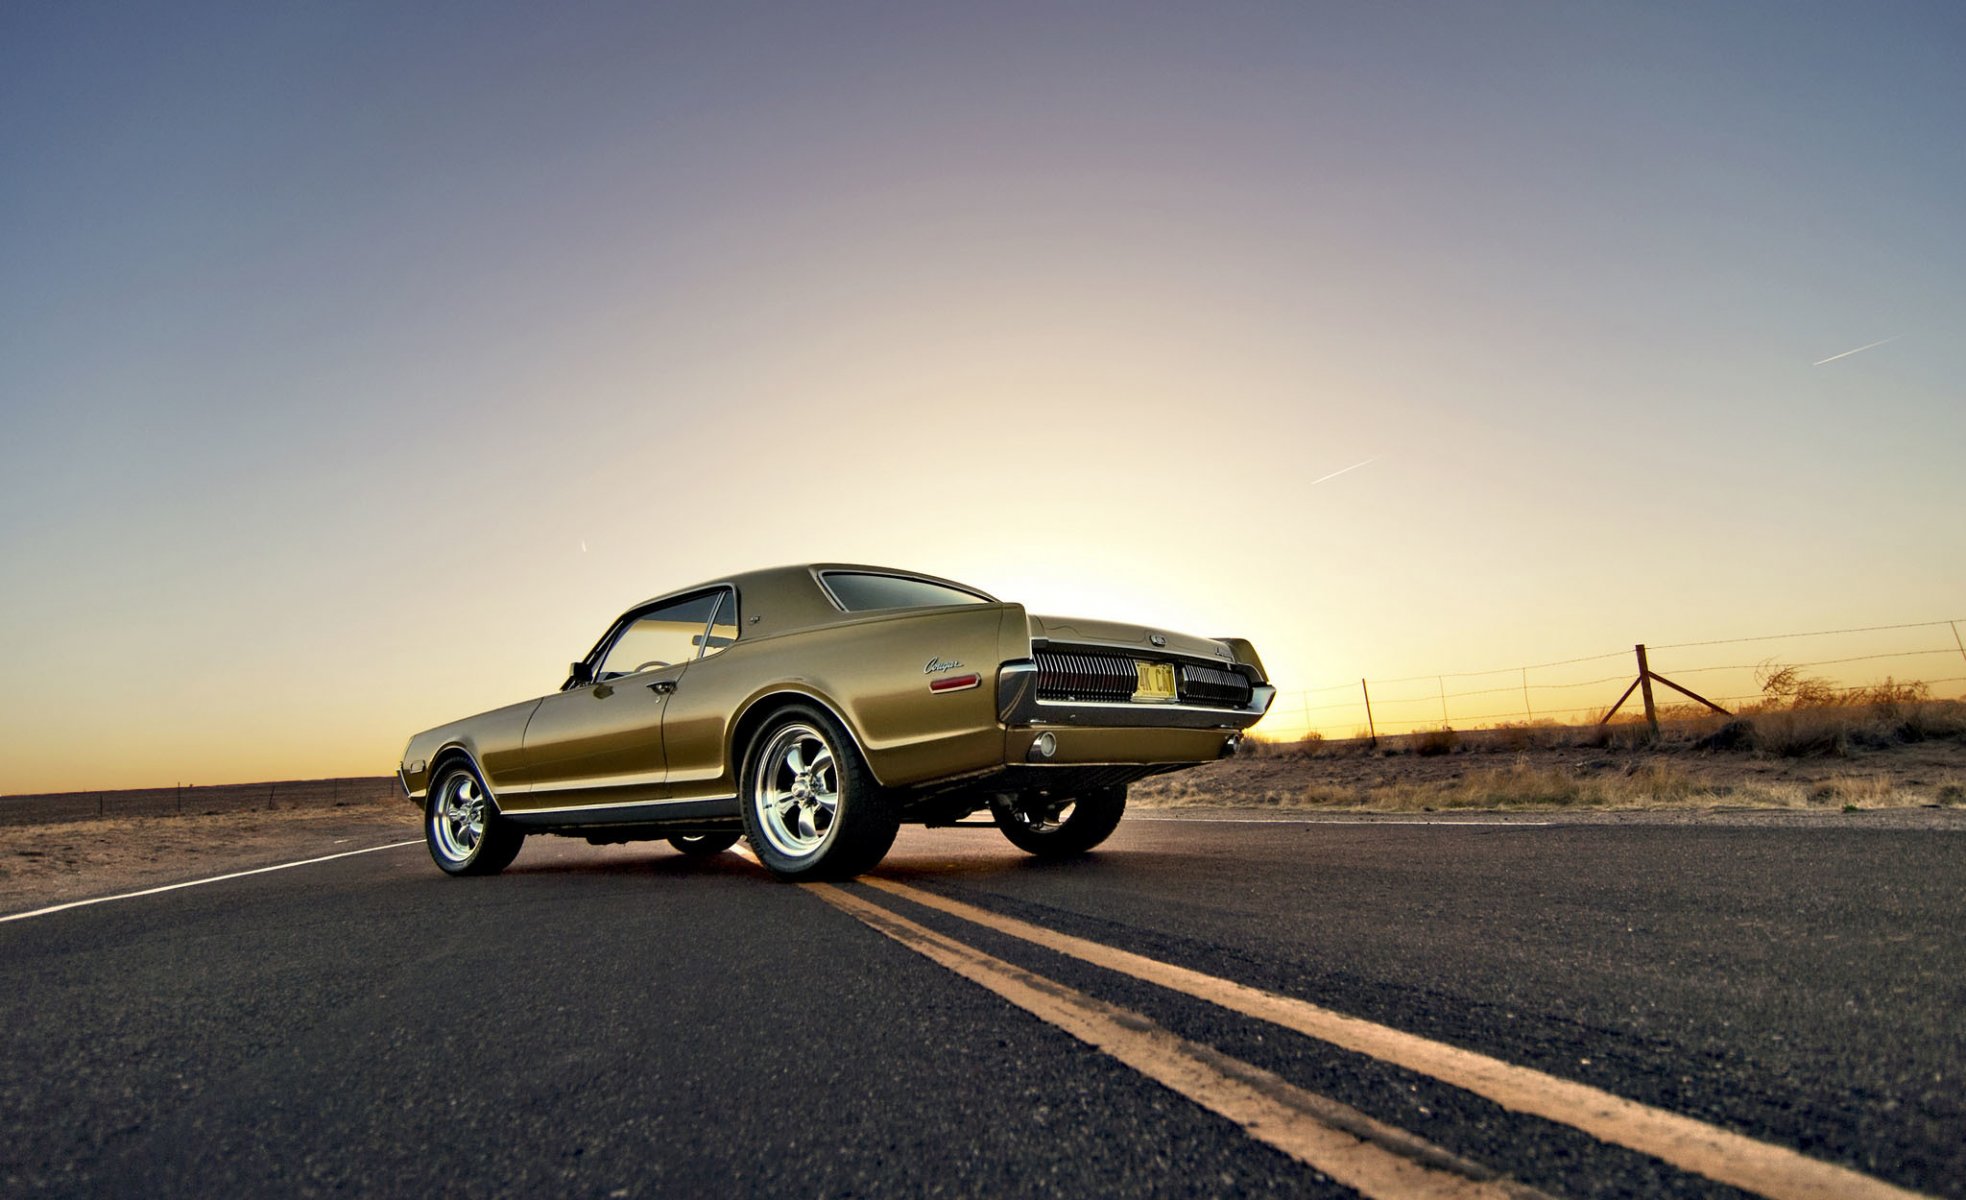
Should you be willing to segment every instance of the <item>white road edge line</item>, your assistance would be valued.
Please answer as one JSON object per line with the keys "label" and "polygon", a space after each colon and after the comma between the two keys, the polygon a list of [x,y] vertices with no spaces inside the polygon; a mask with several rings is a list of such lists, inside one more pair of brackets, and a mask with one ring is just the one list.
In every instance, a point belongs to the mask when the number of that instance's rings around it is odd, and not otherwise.
{"label": "white road edge line", "polygon": [[1545,821],[1459,820],[1444,819],[1440,820],[1318,817],[1312,818],[1241,818],[1219,817],[1178,817],[1133,815],[1126,818],[1127,823],[1146,822],[1188,824],[1214,823],[1219,824],[1290,825],[1403,826],[1449,827],[1468,826],[1510,827],[1523,828],[1555,826],[1557,822]]}
{"label": "white road edge line", "polygon": [[0,916],[0,923],[16,921],[81,907],[135,898],[335,860],[352,856],[423,844],[422,838],[279,864],[200,879],[170,884],[121,894],[66,902],[26,912]]}
{"label": "white road edge line", "polygon": [[1060,932],[884,878],[863,875],[860,884],[1051,950],[1435,1079],[1490,1100],[1507,1109],[1567,1125],[1603,1141],[1658,1158],[1682,1170],[1777,1200],[1908,1200],[1922,1195],[1854,1170],[1587,1085],[1338,1012],[1298,998],[1267,991]]}

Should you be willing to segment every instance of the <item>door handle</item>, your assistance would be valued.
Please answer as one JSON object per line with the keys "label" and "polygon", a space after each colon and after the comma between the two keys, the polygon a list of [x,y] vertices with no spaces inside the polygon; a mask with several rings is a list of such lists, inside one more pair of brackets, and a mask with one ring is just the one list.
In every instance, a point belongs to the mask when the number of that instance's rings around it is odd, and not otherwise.
{"label": "door handle", "polygon": [[648,684],[649,689],[658,694],[668,695],[675,692],[677,684],[672,680],[658,680]]}

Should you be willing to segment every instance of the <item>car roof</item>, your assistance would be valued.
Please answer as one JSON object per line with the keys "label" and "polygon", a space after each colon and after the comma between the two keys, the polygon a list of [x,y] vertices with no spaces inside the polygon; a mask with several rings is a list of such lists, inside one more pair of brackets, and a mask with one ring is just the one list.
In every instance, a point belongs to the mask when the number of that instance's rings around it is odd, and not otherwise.
{"label": "car roof", "polygon": [[842,611],[819,584],[822,573],[863,573],[905,577],[949,586],[996,601],[995,597],[974,586],[922,572],[867,564],[826,562],[787,565],[746,572],[668,592],[633,606],[631,613],[679,597],[719,587],[735,587],[739,593],[740,617],[747,632],[763,635],[858,619],[868,614]]}

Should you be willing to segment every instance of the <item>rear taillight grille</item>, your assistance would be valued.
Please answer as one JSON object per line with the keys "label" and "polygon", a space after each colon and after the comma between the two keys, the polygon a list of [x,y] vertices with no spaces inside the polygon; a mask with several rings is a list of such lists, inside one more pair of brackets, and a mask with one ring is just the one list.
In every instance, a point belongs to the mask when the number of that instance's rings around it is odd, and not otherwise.
{"label": "rear taillight grille", "polygon": [[[1039,652],[1034,655],[1036,666],[1036,696],[1043,700],[1127,702],[1139,688],[1139,674],[1135,658],[1117,655],[1052,652]],[[1252,688],[1247,678],[1240,673],[1206,666],[1179,664],[1176,672],[1180,702],[1215,707],[1243,708],[1250,703]]]}
{"label": "rear taillight grille", "polygon": [[1138,688],[1138,673],[1132,659],[1118,656],[1045,652],[1035,654],[1037,669],[1036,691],[1040,699],[1128,701]]}
{"label": "rear taillight grille", "polygon": [[1209,667],[1184,664],[1179,667],[1179,694],[1183,701],[1197,704],[1242,707],[1250,702],[1252,689],[1249,680],[1240,673]]}

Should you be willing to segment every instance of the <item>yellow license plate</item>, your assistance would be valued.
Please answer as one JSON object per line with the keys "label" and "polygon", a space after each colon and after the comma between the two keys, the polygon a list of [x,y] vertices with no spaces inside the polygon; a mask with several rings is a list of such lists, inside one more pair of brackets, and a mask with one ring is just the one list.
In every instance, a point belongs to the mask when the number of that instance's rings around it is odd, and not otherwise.
{"label": "yellow license plate", "polygon": [[1132,697],[1132,701],[1164,702],[1177,699],[1175,671],[1172,664],[1164,663],[1136,662],[1138,677],[1138,688]]}

